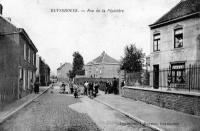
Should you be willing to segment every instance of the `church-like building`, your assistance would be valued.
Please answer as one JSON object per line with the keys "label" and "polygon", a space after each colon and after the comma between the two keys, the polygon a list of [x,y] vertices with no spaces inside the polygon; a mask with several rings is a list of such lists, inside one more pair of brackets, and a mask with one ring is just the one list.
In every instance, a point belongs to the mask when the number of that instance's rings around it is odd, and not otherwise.
{"label": "church-like building", "polygon": [[120,68],[120,62],[111,57],[105,53],[105,50],[102,54],[90,62],[88,63],[84,66],[85,70],[85,75],[86,77],[95,78],[115,78],[113,77],[119,78],[119,74],[118,72]]}

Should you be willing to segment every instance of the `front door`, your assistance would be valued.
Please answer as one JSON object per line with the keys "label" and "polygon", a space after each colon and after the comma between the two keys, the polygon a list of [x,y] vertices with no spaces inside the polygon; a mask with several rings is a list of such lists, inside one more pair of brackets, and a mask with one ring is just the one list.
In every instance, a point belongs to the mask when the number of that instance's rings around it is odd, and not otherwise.
{"label": "front door", "polygon": [[159,87],[159,65],[153,65],[153,87],[156,89],[160,88]]}

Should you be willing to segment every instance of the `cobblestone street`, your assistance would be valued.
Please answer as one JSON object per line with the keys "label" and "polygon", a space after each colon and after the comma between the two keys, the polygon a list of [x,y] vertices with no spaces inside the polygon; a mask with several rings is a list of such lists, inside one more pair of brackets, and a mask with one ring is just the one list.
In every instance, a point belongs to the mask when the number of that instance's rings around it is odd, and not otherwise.
{"label": "cobblestone street", "polygon": [[57,89],[51,89],[46,93],[44,94],[27,106],[1,125],[0,126],[0,130],[7,131],[66,131],[95,131],[104,130],[108,131],[113,130],[136,131],[151,130],[126,117],[118,112],[111,109],[102,104],[95,101],[85,96],[81,96],[76,100],[72,95],[64,94],[59,94]]}

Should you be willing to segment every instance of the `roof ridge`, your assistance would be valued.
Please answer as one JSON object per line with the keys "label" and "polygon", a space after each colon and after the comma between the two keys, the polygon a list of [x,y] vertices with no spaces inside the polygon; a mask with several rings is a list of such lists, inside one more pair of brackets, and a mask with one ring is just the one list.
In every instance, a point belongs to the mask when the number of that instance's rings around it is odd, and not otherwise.
{"label": "roof ridge", "polygon": [[163,15],[156,21],[152,24],[148,26],[150,26],[150,28],[154,28],[159,26],[163,26],[161,25],[165,24],[176,21],[177,20],[183,19],[187,17],[193,16],[198,14],[199,11],[200,13],[200,1],[198,0],[183,0],[179,1],[176,5]]}
{"label": "roof ridge", "polygon": [[163,13],[162,17],[160,17],[157,21],[150,25],[150,26],[153,25],[159,21],[166,15],[170,12],[172,11],[170,10],[172,10],[178,6],[182,1],[182,0],[179,1],[179,2],[168,11],[164,14]]}

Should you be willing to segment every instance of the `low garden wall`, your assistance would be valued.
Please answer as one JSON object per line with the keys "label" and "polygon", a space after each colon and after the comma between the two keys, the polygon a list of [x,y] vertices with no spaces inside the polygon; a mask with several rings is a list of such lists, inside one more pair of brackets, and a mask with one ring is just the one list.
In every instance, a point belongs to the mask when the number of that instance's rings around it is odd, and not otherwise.
{"label": "low garden wall", "polygon": [[169,91],[162,91],[154,89],[142,88],[130,87],[127,86],[123,87],[122,96],[136,100],[142,101],[146,103],[155,105],[160,107],[174,110],[190,114],[200,116],[200,94],[196,93],[181,93],[180,91],[180,93]]}

